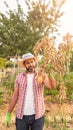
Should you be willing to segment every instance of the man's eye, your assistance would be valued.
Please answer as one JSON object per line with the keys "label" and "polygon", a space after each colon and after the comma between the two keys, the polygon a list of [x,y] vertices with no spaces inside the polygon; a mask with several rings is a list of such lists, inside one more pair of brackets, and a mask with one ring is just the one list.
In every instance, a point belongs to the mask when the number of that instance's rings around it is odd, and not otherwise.
{"label": "man's eye", "polygon": [[31,64],[29,62],[26,64]]}
{"label": "man's eye", "polygon": [[29,62],[26,62],[26,64],[29,64]]}

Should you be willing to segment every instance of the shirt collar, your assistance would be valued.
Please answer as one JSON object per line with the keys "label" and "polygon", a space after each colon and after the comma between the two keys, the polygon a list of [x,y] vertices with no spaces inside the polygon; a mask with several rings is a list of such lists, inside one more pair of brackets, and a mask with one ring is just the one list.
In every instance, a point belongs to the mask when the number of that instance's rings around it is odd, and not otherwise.
{"label": "shirt collar", "polygon": [[[27,72],[23,72],[23,75],[26,76]],[[37,73],[37,72],[35,71],[34,73],[36,77]]]}

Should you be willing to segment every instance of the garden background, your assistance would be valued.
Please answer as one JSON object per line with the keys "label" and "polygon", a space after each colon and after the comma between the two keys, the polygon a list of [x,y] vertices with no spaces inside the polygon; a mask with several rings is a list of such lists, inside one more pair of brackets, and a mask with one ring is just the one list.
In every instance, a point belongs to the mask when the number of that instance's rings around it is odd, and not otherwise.
{"label": "garden background", "polygon": [[28,52],[32,52],[37,58],[37,68],[39,72],[46,72],[49,77],[51,73],[55,78],[57,82],[57,85],[56,90],[52,90],[48,89],[44,86],[44,96],[46,112],[45,113],[45,121],[44,130],[73,130],[73,36],[69,33],[68,33],[64,36],[63,37],[62,41],[57,47],[56,44],[56,39],[58,36],[58,28],[60,25],[60,17],[64,16],[61,10],[62,7],[65,2],[65,0],[57,1],[58,0],[48,1],[47,3],[43,0],[39,0],[36,2],[33,0],[31,1],[25,0],[26,5],[28,9],[27,14],[24,12],[18,0],[16,0],[17,4],[17,10],[11,10],[6,2],[4,3],[7,9],[6,15],[1,12],[0,13],[0,128],[3,130],[14,130],[15,128],[15,117],[16,107],[12,113],[12,117],[10,127],[6,127],[5,122],[5,118],[10,99],[13,93],[14,87],[14,81],[17,75],[21,72],[25,71],[23,67],[20,67],[19,62],[21,59],[23,54]]}

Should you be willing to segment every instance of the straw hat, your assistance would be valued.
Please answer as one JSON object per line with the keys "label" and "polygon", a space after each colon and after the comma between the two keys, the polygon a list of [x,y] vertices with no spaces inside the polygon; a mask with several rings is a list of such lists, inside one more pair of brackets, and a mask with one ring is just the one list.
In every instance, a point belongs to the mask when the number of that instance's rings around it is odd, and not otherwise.
{"label": "straw hat", "polygon": [[24,66],[23,62],[29,59],[35,59],[35,57],[32,53],[28,53],[23,55],[21,60],[19,61],[19,65],[22,66]]}

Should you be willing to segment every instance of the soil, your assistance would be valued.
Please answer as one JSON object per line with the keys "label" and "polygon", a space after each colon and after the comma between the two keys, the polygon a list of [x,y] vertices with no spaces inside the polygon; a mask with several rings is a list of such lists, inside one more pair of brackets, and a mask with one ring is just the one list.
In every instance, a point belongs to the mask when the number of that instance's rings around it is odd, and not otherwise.
{"label": "soil", "polygon": [[[63,104],[48,102],[45,98],[45,106],[46,110],[45,114],[47,118],[48,118],[51,123],[52,121],[54,116],[56,116],[58,123],[59,124],[61,125],[61,120],[60,120],[62,115],[65,115],[66,117],[66,119],[68,123],[67,125],[69,125],[67,126],[71,128],[68,130],[73,130],[73,125],[71,121],[71,115],[73,115],[73,104],[67,103],[63,103]],[[4,103],[0,105],[0,130],[15,130],[15,117],[16,107],[12,113],[11,118],[11,123],[9,127],[6,127],[5,122],[6,113],[8,108],[9,103],[4,102]],[[54,128],[53,128],[50,126],[47,127],[49,128],[44,127],[44,130],[49,130],[47,129],[52,130],[59,130]]]}
{"label": "soil", "polygon": [[[56,100],[52,102],[50,101],[49,100],[50,96],[49,98],[49,95],[44,98],[45,100],[45,110],[46,108],[45,114],[45,118],[46,116],[50,123],[50,126],[48,122],[47,128],[45,124],[44,129],[45,130],[73,130],[73,102],[72,102],[68,100],[67,100],[61,104]],[[9,127],[6,126],[5,122],[6,114],[8,109],[10,97],[8,94],[8,91],[7,90],[3,88],[4,92],[3,103],[1,104],[0,102],[0,130],[15,130],[15,122],[16,108],[13,110],[11,117],[11,122]],[[55,116],[56,120],[56,121],[60,127],[61,128],[61,125],[63,125],[61,121],[63,116],[64,117],[66,118],[67,125],[66,123],[68,129],[61,129],[56,128],[52,127],[53,121]],[[0,89],[1,91],[1,87]]]}

